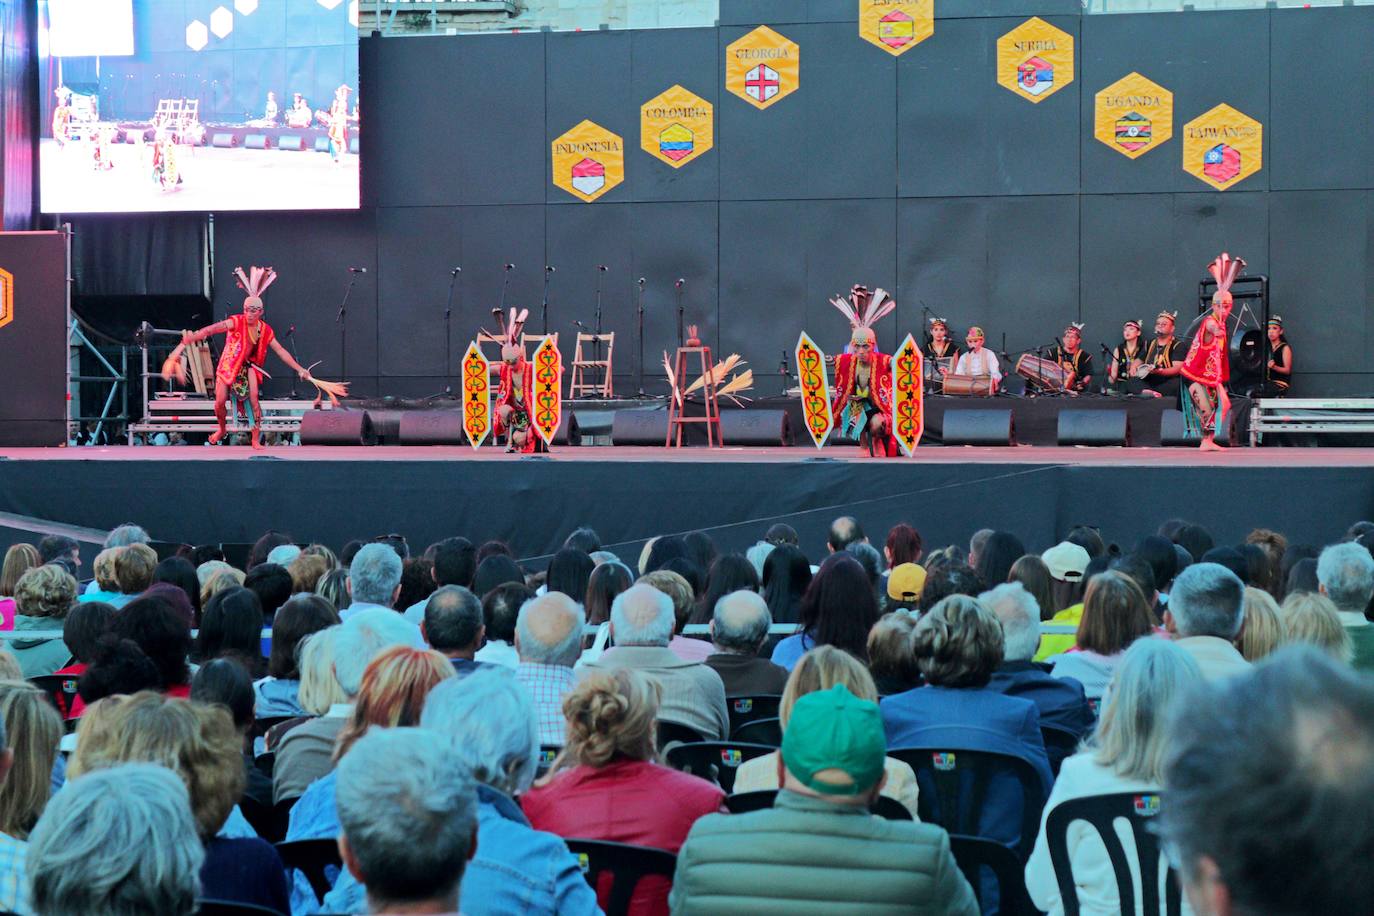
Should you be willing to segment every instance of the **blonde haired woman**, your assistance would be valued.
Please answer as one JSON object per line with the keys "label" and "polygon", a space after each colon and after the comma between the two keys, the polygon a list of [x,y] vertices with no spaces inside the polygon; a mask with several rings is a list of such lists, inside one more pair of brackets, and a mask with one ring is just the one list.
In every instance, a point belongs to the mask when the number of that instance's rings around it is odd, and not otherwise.
{"label": "blonde haired woman", "polygon": [[1295,593],[1285,600],[1280,610],[1280,614],[1286,633],[1288,643],[1309,643],[1323,650],[1339,661],[1349,664],[1353,657],[1353,648],[1348,630],[1342,623],[1334,603],[1325,595],[1318,593]]}
{"label": "blonde haired woman", "polygon": [[3,566],[0,570],[0,598],[13,597],[19,579],[30,569],[41,565],[41,557],[35,545],[24,543],[11,545],[5,553]]}
{"label": "blonde haired woman", "polygon": [[53,766],[62,732],[61,718],[42,690],[24,681],[0,680],[0,718],[3,722],[6,747],[14,754],[8,773],[0,787],[0,850],[11,840],[26,841],[49,800]]}
{"label": "blonde haired woman", "polygon": [[[846,652],[829,644],[812,649],[802,656],[788,677],[779,707],[780,724],[785,731],[794,705],[800,697],[813,692],[828,690],[841,683],[857,698],[873,702],[879,701],[875,682],[866,667]],[[908,810],[914,820],[918,820],[918,788],[914,772],[908,764],[888,756],[885,763],[886,780],[880,794],[895,800]],[[746,762],[737,769],[734,793],[780,789],[777,751]]]}
{"label": "blonde haired woman", "polygon": [[[1025,870],[1027,890],[1038,908],[1052,914],[1063,914],[1064,908],[1049,852],[1045,824],[1051,811],[1058,805],[1074,799],[1119,793],[1160,793],[1163,765],[1168,748],[1168,719],[1172,705],[1191,690],[1203,684],[1201,669],[1188,653],[1169,641],[1145,638],[1131,645],[1115,670],[1097,728],[1078,753],[1066,759],[1043,811],[1039,834]],[[1083,822],[1075,822],[1068,828],[1067,847],[1081,914],[1120,914],[1121,908],[1114,868],[1096,829]],[[1128,831],[1122,839],[1137,887],[1140,879],[1135,844]],[[1162,863],[1159,872],[1161,886],[1168,870]],[[1137,894],[1137,912],[1142,898]]]}
{"label": "blonde haired woman", "polygon": [[[694,822],[701,816],[722,810],[724,793],[712,783],[655,763],[656,721],[662,690],[655,678],[635,669],[613,669],[588,675],[564,698],[563,708],[567,721],[567,742],[553,766],[553,774],[521,797],[521,805],[533,828],[564,836],[648,846],[678,852]],[[628,912],[637,916],[667,913],[668,880],[648,877],[635,890]],[[602,888],[601,902],[604,907],[609,900]]]}
{"label": "blonde haired woman", "polygon": [[1277,603],[1269,592],[1249,585],[1244,593],[1242,630],[1235,640],[1236,647],[1247,661],[1257,662],[1271,653],[1286,641],[1285,630]]}
{"label": "blonde haired woman", "polygon": [[79,598],[80,602],[103,602],[108,603],[120,596],[115,570],[115,562],[118,554],[126,548],[118,547],[105,548],[98,554],[92,564],[93,582]]}
{"label": "blonde haired woman", "polygon": [[[13,630],[62,630],[67,612],[76,601],[77,581],[60,566],[50,564],[32,568],[21,577],[15,589],[17,612],[14,617]],[[14,639],[7,645],[20,663],[25,679],[50,674],[67,665],[73,655],[60,637],[49,639]]]}

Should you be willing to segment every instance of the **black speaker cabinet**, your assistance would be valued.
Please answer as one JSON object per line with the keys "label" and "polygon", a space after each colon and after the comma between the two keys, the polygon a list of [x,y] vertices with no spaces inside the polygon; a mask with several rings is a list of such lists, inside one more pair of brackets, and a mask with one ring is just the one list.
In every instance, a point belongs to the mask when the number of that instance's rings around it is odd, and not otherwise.
{"label": "black speaker cabinet", "polygon": [[225,132],[217,132],[212,135],[211,142],[212,146],[218,148],[233,148],[237,146],[237,139],[234,134]]}
{"label": "black speaker cabinet", "polygon": [[787,446],[792,444],[789,418],[786,411],[770,409],[721,410],[720,421],[721,440],[728,446]]}
{"label": "black speaker cabinet", "polygon": [[627,409],[616,411],[612,422],[611,435],[613,445],[624,446],[663,445],[667,436],[668,411],[655,409]]}
{"label": "black speaker cabinet", "polygon": [[1057,441],[1060,446],[1128,446],[1130,442],[1129,419],[1126,409],[1065,409],[1060,412],[1058,418]]}
{"label": "black speaker cabinet", "polygon": [[398,427],[399,443],[404,446],[447,446],[464,444],[466,440],[463,427],[463,413],[459,410],[417,410],[403,413],[400,417]]}
{"label": "black speaker cabinet", "polygon": [[283,135],[278,138],[277,148],[280,150],[301,151],[304,149],[303,138],[299,135]]}
{"label": "black speaker cabinet", "polygon": [[941,441],[946,445],[1009,446],[1015,445],[1012,411],[1008,409],[949,409],[943,415]]}
{"label": "black speaker cabinet", "polygon": [[329,139],[325,136],[320,136],[315,138],[314,143],[314,152],[329,152]]}
{"label": "black speaker cabinet", "polygon": [[303,414],[300,430],[301,445],[338,445],[342,446],[375,445],[377,440],[370,414],[366,411],[336,409],[332,410],[308,410]]}
{"label": "black speaker cabinet", "polygon": [[264,134],[255,134],[246,134],[244,145],[246,149],[254,149],[261,150],[270,148],[269,138]]}
{"label": "black speaker cabinet", "polygon": [[553,445],[558,446],[577,446],[581,444],[581,434],[578,416],[572,411],[568,409],[568,405],[565,401],[564,410],[559,427],[554,436]]}

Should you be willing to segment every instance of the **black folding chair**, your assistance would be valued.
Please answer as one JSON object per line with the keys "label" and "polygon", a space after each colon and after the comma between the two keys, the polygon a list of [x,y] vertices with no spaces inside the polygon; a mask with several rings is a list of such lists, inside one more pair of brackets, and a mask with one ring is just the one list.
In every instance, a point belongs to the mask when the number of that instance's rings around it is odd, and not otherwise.
{"label": "black folding chair", "polygon": [[[1161,795],[1148,793],[1117,793],[1070,800],[1057,805],[1050,812],[1046,821],[1046,837],[1065,915],[1076,916],[1080,910],[1067,843],[1068,826],[1075,821],[1084,821],[1097,830],[1107,851],[1115,874],[1122,913],[1134,913],[1136,909],[1134,881],[1126,853],[1115,828],[1116,820],[1125,819],[1130,825],[1136,848],[1141,887],[1143,914],[1160,913],[1159,887],[1160,843],[1151,825],[1161,809]],[[1176,870],[1167,868],[1164,910],[1168,916],[1178,916],[1181,910],[1181,889]]]}
{"label": "black folding chair", "polygon": [[536,772],[536,778],[544,776],[548,771],[562,748],[557,745],[541,745],[538,760]]}
{"label": "black folding chair", "polygon": [[[773,807],[778,789],[752,791],[728,795],[725,800],[726,807],[732,813],[745,813]],[[871,808],[872,813],[888,820],[913,820],[912,814],[899,802],[887,796],[880,796]]]}
{"label": "black folding chair", "polygon": [[313,839],[277,843],[276,848],[286,868],[299,870],[305,875],[318,899],[322,899],[333,888],[333,881],[326,870],[331,867],[336,870],[334,878],[342,867],[342,859],[335,839]]}
{"label": "black folding chair", "polygon": [[240,798],[239,807],[245,818],[261,838],[271,843],[277,843],[283,840],[288,828],[290,812],[298,798],[285,799],[273,805],[266,805],[249,796],[245,795]]}
{"label": "black folding chair", "polygon": [[666,753],[666,761],[669,766],[716,783],[728,794],[732,791],[737,768],[746,761],[772,753],[776,748],[766,745],[737,742],[694,742],[674,746]]}
{"label": "black folding chair", "polygon": [[657,724],[657,748],[661,753],[671,742],[691,743],[705,740],[704,736],[693,728],[678,723],[660,720]]}
{"label": "black folding chair", "polygon": [[606,916],[623,916],[628,913],[631,897],[640,880],[646,876],[664,876],[671,882],[676,866],[676,856],[664,850],[605,841],[578,839],[566,839],[567,846],[577,859],[586,879],[594,890],[598,889],[599,877],[608,872],[613,878],[605,910]]}
{"label": "black folding chair", "polygon": [[78,697],[77,688],[79,676],[50,674],[31,677],[28,680],[44,692],[64,718],[68,715],[74,701]]}
{"label": "black folding chair", "polygon": [[983,868],[990,871],[997,890],[997,911],[1004,916],[1037,916],[1040,912],[1030,900],[1024,882],[1024,868],[1021,858],[1009,847],[995,841],[974,837],[950,834],[951,852],[984,911],[985,882]]}
{"label": "black folding chair", "polygon": [[743,725],[758,719],[777,718],[781,697],[777,695],[755,695],[751,696],[727,697],[727,710],[729,718],[730,737],[734,740],[736,730]]}
{"label": "black folding chair", "polygon": [[275,752],[268,751],[254,757],[254,764],[255,768],[270,778],[273,776],[275,763]]}
{"label": "black folding chair", "polygon": [[765,744],[778,749],[782,742],[782,732],[779,718],[762,718],[747,723],[732,731],[731,740],[749,743]]}
{"label": "black folding chair", "polygon": [[1041,724],[1041,730],[1042,736],[1046,749],[1052,773],[1057,777],[1063,760],[1077,752],[1081,739],[1079,735],[1067,729],[1049,724]]}
{"label": "black folding chair", "polygon": [[210,899],[202,899],[197,901],[196,915],[201,916],[289,916],[280,912],[276,909],[242,902]]}
{"label": "black folding chair", "polygon": [[908,747],[888,750],[888,756],[904,761],[914,769],[918,781],[920,820],[942,826],[950,833],[1001,841],[989,832],[1005,820],[987,812],[989,793],[1003,794],[1013,785],[1019,790],[1020,814],[1019,839],[1014,847],[1023,858],[1028,857],[1034,843],[1045,798],[1039,773],[1029,762],[1013,755],[948,747]]}
{"label": "black folding chair", "polygon": [[282,722],[288,721],[295,718],[300,718],[297,716],[278,716],[276,717],[264,717],[255,719],[249,731],[249,737],[255,739],[266,734],[269,729]]}

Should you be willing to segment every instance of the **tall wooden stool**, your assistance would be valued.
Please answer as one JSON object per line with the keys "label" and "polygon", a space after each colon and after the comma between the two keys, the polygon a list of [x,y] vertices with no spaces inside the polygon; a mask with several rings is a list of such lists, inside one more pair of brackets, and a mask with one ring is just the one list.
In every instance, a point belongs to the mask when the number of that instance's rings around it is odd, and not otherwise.
{"label": "tall wooden stool", "polygon": [[[667,437],[664,447],[681,447],[684,423],[705,423],[708,440],[708,447],[723,446],[717,397],[717,387],[712,377],[714,366],[709,345],[696,347],[679,347],[676,352],[674,375],[679,390],[683,392],[681,405],[675,395],[670,397]],[[702,389],[705,412],[704,416],[696,417],[685,416],[688,360],[691,355],[699,356],[702,376],[707,379]]]}
{"label": "tall wooden stool", "polygon": [[[587,395],[613,398],[612,363],[615,332],[599,334],[577,333],[568,396],[571,399]],[[606,343],[605,359],[584,359],[583,344]],[[603,373],[601,382],[595,381],[597,371]],[[591,372],[591,381],[586,380]]]}

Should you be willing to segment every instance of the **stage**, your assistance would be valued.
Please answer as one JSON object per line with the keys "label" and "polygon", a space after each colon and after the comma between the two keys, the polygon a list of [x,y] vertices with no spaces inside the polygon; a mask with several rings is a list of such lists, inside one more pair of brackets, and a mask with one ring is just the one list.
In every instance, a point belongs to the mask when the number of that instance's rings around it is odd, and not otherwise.
{"label": "stage", "polygon": [[[775,521],[793,525],[813,561],[823,556],[826,526],[837,515],[854,514],[877,543],[893,523],[908,520],[921,530],[929,547],[965,542],[980,527],[1004,527],[1019,534],[1031,550],[1045,550],[1075,524],[1097,525],[1106,539],[1128,547],[1167,518],[1181,516],[1204,523],[1221,543],[1237,543],[1253,526],[1275,527],[1296,543],[1327,544],[1355,520],[1374,517],[1374,474],[1368,449],[1235,449],[1209,454],[1194,449],[1013,447],[920,449],[914,458],[868,459],[855,448],[751,448],[567,447],[546,456],[516,456],[491,447],[278,447],[255,453],[245,447],[183,447],[16,449],[0,451],[0,513],[99,530],[136,519],[159,539],[194,543],[252,541],[270,527],[338,547],[351,538],[402,532],[417,550],[446,535],[504,539],[536,569],[578,525],[591,524],[619,555],[634,561],[645,538],[664,533],[708,530],[724,550],[745,550]],[[5,531],[8,541],[35,539],[32,533]]]}

